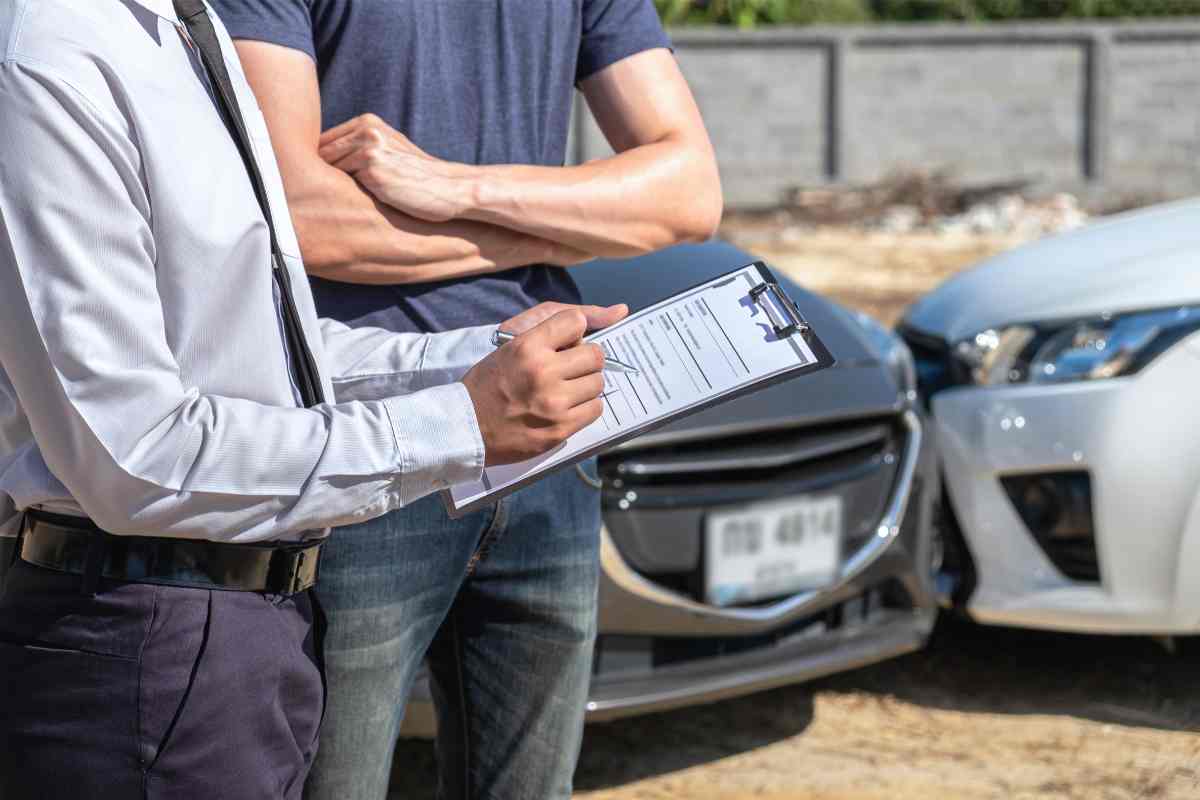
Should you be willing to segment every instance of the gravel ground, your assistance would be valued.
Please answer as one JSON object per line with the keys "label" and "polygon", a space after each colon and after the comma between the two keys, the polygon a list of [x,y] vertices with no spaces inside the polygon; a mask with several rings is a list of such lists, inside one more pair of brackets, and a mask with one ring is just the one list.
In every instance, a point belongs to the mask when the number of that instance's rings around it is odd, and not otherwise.
{"label": "gravel ground", "polygon": [[[1200,799],[1200,640],[1183,640],[1175,653],[1146,638],[1078,636],[979,627],[957,620],[943,620],[928,650],[829,679],[706,706],[589,727],[576,779],[577,797],[592,800],[947,800],[1038,800]],[[963,266],[1020,242],[1011,234],[865,232],[851,229],[801,229],[768,219],[732,219],[723,235],[765,258],[809,288],[892,323],[915,298]],[[403,742],[397,754],[395,800],[432,799],[433,753],[428,742]]]}

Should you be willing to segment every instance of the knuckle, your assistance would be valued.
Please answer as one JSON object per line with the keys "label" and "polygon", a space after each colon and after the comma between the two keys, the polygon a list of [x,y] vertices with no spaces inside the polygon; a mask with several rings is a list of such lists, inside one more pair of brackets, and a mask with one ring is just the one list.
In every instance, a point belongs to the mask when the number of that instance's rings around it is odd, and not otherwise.
{"label": "knuckle", "polygon": [[531,344],[531,336],[521,336],[514,339],[507,345],[516,357],[523,359],[530,357],[533,348]]}
{"label": "knuckle", "polygon": [[549,400],[544,394],[538,393],[532,397],[529,404],[529,408],[533,415],[540,420],[546,420],[549,416]]}
{"label": "knuckle", "polygon": [[519,368],[532,380],[536,383],[540,383],[544,376],[545,369],[534,348],[526,346],[517,350],[515,355]]}
{"label": "knuckle", "polygon": [[553,419],[560,418],[568,409],[566,402],[561,396],[551,395],[546,397],[544,404],[544,409],[548,418]]}
{"label": "knuckle", "polygon": [[514,367],[519,373],[527,375],[530,371],[532,365],[528,345],[524,342],[517,340],[505,345],[502,349],[511,359]]}

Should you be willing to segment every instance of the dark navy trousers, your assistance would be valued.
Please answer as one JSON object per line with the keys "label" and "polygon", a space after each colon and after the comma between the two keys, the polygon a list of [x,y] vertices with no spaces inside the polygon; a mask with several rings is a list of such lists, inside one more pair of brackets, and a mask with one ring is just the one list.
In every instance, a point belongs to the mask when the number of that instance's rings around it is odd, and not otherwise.
{"label": "dark navy trousers", "polygon": [[51,572],[19,562],[8,572],[0,598],[0,798],[7,800],[289,800],[299,797],[316,749],[324,702],[324,681],[320,662],[321,616],[308,593],[292,597],[102,581],[96,595],[82,594],[79,577]]}

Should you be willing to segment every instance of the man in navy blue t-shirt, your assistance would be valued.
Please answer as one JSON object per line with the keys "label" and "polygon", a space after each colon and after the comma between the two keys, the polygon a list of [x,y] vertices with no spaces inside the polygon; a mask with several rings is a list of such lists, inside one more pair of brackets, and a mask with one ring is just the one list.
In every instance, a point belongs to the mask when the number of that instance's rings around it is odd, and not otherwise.
{"label": "man in navy blue t-shirt", "polygon": [[[566,267],[596,257],[628,256],[711,235],[722,213],[719,181],[708,136],[650,0],[211,0],[232,34],[265,114],[320,312],[348,323],[427,332],[500,321],[544,301],[577,302],[578,293]],[[442,797],[567,798],[578,751],[594,640],[600,511],[593,464],[583,470],[559,473],[462,520],[451,520],[433,497],[375,521],[337,531],[327,551],[319,593],[331,619],[326,654],[330,695],[324,733],[308,792],[310,798],[383,798],[406,696],[426,650],[438,714],[440,791]],[[616,154],[581,166],[564,167],[572,98],[578,86]]]}

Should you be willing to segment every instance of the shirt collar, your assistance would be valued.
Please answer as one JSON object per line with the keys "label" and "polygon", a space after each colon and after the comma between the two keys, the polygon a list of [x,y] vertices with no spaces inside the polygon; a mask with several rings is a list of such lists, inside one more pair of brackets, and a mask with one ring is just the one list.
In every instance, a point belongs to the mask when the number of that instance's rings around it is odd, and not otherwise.
{"label": "shirt collar", "polygon": [[174,8],[173,0],[131,0],[133,2],[149,11],[173,24],[179,24],[179,20]]}

